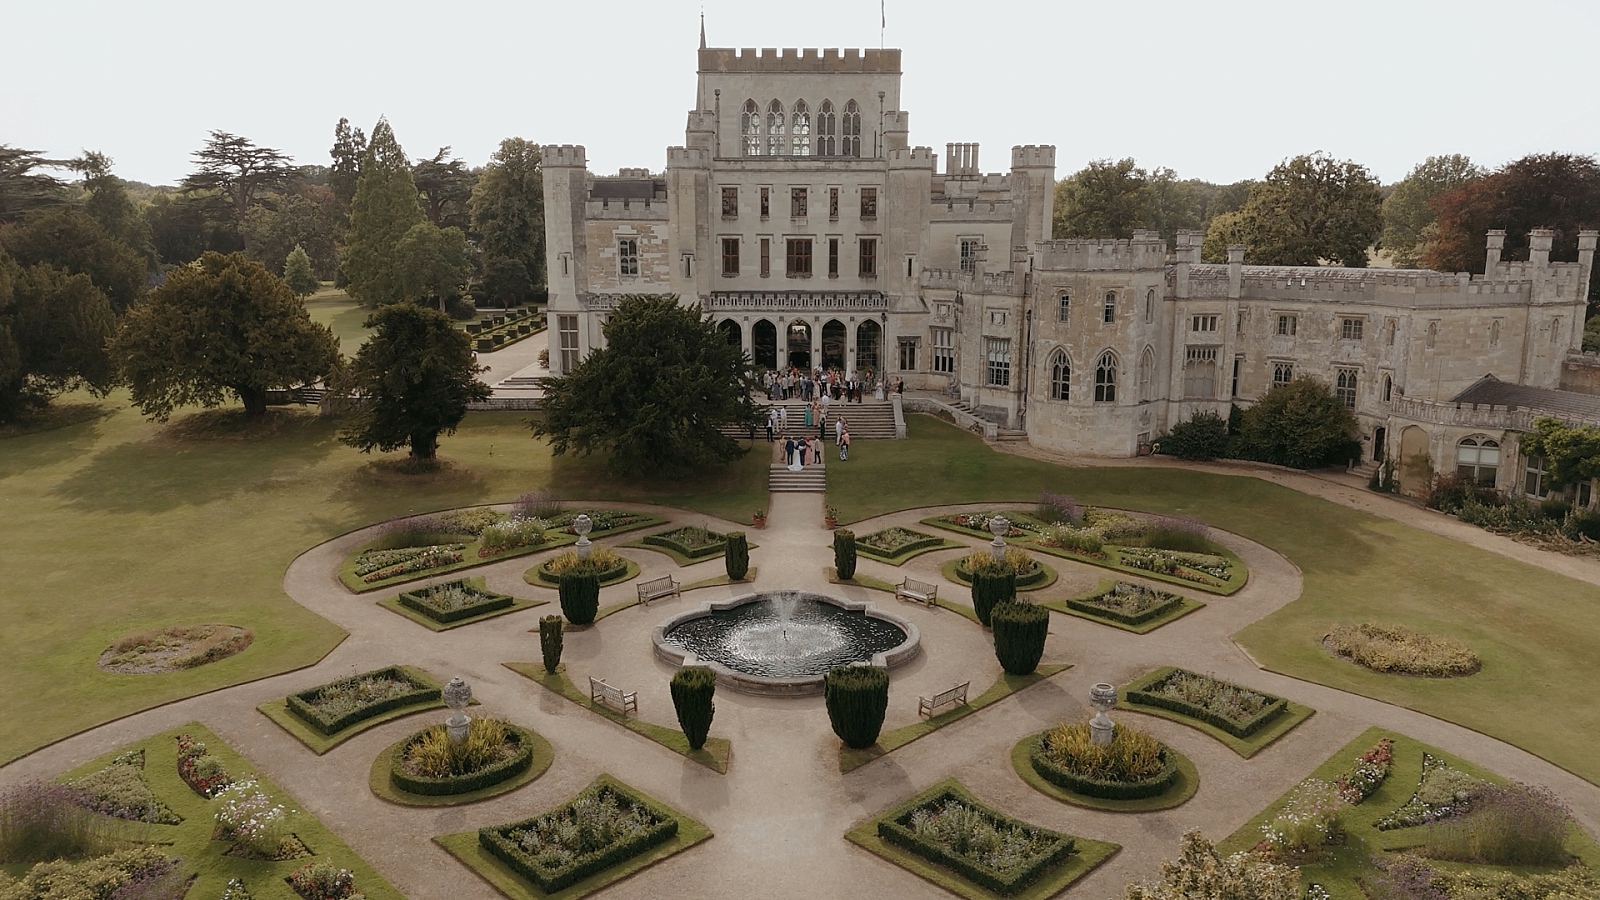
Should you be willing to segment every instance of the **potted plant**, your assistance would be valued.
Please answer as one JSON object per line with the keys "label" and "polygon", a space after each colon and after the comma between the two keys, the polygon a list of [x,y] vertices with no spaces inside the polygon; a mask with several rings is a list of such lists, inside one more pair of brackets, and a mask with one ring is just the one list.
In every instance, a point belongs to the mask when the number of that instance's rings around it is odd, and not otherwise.
{"label": "potted plant", "polygon": [[757,528],[764,528],[766,520],[766,514],[764,510],[759,509],[754,512],[752,519],[753,526]]}
{"label": "potted plant", "polygon": [[830,505],[825,505],[825,527],[831,529],[837,527],[839,514],[837,507]]}

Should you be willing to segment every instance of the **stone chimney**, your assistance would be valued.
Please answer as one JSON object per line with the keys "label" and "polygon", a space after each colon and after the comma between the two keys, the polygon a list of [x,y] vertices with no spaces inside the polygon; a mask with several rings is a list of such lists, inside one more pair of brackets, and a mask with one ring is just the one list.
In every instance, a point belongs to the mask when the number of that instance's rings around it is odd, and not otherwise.
{"label": "stone chimney", "polygon": [[1227,248],[1229,291],[1229,298],[1240,298],[1242,291],[1242,270],[1245,248],[1243,244],[1230,244]]}
{"label": "stone chimney", "polygon": [[1554,234],[1553,230],[1549,228],[1535,228],[1530,231],[1529,238],[1529,261],[1534,267],[1541,268],[1548,267]]}
{"label": "stone chimney", "polygon": [[1486,276],[1492,279],[1497,267],[1500,263],[1506,234],[1505,229],[1493,229],[1487,233],[1487,257],[1485,271]]}

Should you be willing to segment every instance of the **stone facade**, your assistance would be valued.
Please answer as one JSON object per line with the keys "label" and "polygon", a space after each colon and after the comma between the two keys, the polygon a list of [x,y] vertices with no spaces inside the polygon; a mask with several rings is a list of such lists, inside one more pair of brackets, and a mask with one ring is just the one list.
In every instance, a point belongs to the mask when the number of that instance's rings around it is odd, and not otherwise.
{"label": "stone facade", "polygon": [[[1240,247],[1225,266],[1200,262],[1200,233],[1179,232],[1174,250],[1152,232],[1128,240],[1050,240],[1056,150],[1048,146],[1013,146],[1007,173],[983,173],[976,144],[947,143],[942,166],[931,148],[909,145],[909,114],[900,108],[901,52],[897,50],[738,50],[701,47],[697,93],[682,146],[668,148],[665,174],[627,168],[615,176],[592,175],[582,146],[544,147],[552,370],[560,374],[603,341],[601,325],[619,295],[669,292],[705,310],[761,366],[835,367],[904,380],[908,388],[945,392],[1004,428],[1023,430],[1036,445],[1085,455],[1131,456],[1155,436],[1197,412],[1253,402],[1279,381],[1306,374],[1328,381],[1357,414],[1366,461],[1424,452],[1416,471],[1451,471],[1455,445],[1474,427],[1449,410],[1450,400],[1488,374],[1510,383],[1553,389],[1573,380],[1597,235],[1583,234],[1578,262],[1550,262],[1551,233],[1535,230],[1529,261],[1500,260],[1503,233],[1490,232],[1488,270],[1484,276],[1403,270],[1244,266]],[[1498,446],[1514,439],[1485,421]]]}

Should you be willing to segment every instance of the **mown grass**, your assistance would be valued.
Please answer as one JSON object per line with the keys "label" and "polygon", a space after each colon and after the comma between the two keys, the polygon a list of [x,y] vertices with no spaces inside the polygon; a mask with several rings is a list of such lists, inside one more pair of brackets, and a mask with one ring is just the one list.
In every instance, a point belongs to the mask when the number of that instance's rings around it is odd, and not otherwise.
{"label": "mown grass", "polygon": [[[903,509],[958,503],[1033,503],[1044,489],[1070,494],[1083,503],[1190,516],[1259,542],[1285,555],[1303,573],[1304,589],[1300,599],[1242,630],[1235,638],[1266,668],[1412,708],[1479,730],[1533,752],[1594,783],[1600,783],[1600,755],[1593,752],[1593,735],[1600,732],[1600,704],[1592,703],[1593,648],[1600,643],[1600,608],[1591,585],[1258,479],[1155,466],[1072,468],[997,452],[969,434],[927,416],[909,416],[909,441],[877,442],[849,466],[829,467],[829,496],[847,522]],[[1468,679],[1425,679],[1369,672],[1332,657],[1320,642],[1333,623],[1380,621],[1456,637],[1480,652],[1484,669]]]}
{"label": "mown grass", "polygon": [[[394,517],[478,504],[510,502],[525,491],[550,487],[563,499],[658,503],[720,517],[740,515],[766,503],[767,458],[761,453],[687,480],[617,479],[606,472],[603,457],[553,459],[545,443],[533,439],[521,413],[470,413],[458,434],[441,439],[442,471],[404,476],[383,462],[405,454],[364,455],[337,442],[337,422],[297,409],[274,409],[259,423],[231,413],[180,413],[168,427],[147,422],[117,393],[108,402],[110,414],[56,429],[0,439],[0,493],[7,513],[0,522],[6,569],[0,601],[8,626],[0,632],[0,678],[7,686],[7,712],[30,727],[0,730],[0,763],[110,719],[169,701],[315,663],[344,638],[342,631],[284,596],[283,573],[299,553],[337,535]],[[120,635],[198,621],[232,624],[255,630],[256,643],[238,656],[189,670],[160,675],[118,675],[97,670],[93,660]]]}

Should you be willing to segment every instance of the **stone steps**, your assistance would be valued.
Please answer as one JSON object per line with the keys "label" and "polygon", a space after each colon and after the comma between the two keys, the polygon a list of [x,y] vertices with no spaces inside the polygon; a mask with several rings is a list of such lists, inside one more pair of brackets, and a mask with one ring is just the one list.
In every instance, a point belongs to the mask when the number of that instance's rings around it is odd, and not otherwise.
{"label": "stone steps", "polygon": [[809,492],[822,493],[826,491],[826,465],[811,464],[796,472],[792,472],[785,465],[774,463],[769,467],[769,492]]}

